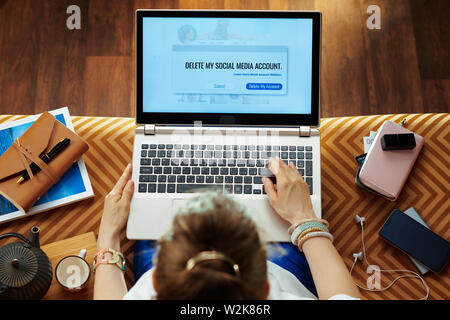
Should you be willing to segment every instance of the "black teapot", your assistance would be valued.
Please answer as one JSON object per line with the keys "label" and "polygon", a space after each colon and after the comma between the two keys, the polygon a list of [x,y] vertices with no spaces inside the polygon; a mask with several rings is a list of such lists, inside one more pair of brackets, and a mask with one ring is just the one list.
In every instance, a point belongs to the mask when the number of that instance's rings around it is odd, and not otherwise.
{"label": "black teapot", "polygon": [[0,236],[0,240],[10,237],[18,237],[23,242],[12,242],[0,248],[0,299],[12,299],[16,300],[41,299],[47,292],[51,284],[53,276],[51,264],[46,254],[40,249],[39,238],[40,229],[35,225],[31,230],[27,238],[17,233],[7,233]]}

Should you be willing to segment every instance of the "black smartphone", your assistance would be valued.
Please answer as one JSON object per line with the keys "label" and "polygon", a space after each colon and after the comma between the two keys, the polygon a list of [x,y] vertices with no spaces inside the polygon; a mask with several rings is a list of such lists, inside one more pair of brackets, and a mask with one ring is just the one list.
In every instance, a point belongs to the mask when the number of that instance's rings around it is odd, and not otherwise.
{"label": "black smartphone", "polygon": [[442,238],[401,211],[399,210],[394,210],[379,231],[379,235],[393,245],[417,260],[430,269],[435,272],[440,272],[445,266],[449,258],[449,251],[450,247],[449,242]]}

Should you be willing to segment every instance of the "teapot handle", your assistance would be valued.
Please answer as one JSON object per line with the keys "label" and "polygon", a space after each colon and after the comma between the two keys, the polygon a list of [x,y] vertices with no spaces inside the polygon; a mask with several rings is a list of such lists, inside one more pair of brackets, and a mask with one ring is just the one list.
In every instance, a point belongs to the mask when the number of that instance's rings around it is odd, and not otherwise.
{"label": "teapot handle", "polygon": [[10,237],[16,237],[29,244],[31,242],[22,235],[17,233],[5,233],[7,234],[0,235],[0,240]]}

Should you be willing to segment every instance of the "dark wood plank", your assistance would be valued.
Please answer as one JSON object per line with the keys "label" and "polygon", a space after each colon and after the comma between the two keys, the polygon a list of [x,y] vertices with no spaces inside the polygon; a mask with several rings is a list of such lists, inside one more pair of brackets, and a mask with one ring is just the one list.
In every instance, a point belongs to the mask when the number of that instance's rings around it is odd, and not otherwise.
{"label": "dark wood plank", "polygon": [[362,31],[365,21],[361,14],[358,0],[350,1],[316,1],[315,8],[323,13],[322,51],[321,90],[321,117],[341,115],[367,114],[368,98],[368,92]]}
{"label": "dark wood plank", "polygon": [[176,6],[180,9],[224,9],[224,0],[179,0],[178,2],[178,6]]}
{"label": "dark wood plank", "polygon": [[133,22],[134,24],[133,0],[96,0],[94,1],[89,1],[88,18],[88,31],[87,56],[131,56]]}
{"label": "dark wood plank", "polygon": [[179,8],[179,1],[177,0],[134,0],[134,10],[141,9],[175,9]]}
{"label": "dark wood plank", "polygon": [[[4,112],[10,109],[2,102],[3,98],[3,93],[2,89],[3,85],[4,77],[6,70],[6,65],[5,61],[7,56],[7,53],[3,44],[7,43],[6,42],[6,34],[1,28],[0,31],[0,113]],[[4,9],[7,0],[0,0],[0,23],[5,20],[6,10]]]}
{"label": "dark wood plank", "polygon": [[269,0],[247,0],[243,1],[231,0],[224,0],[224,8],[230,10],[268,10],[269,8]]}
{"label": "dark wood plank", "polygon": [[84,115],[93,115],[127,117],[135,115],[134,106],[130,105],[131,84],[133,80],[131,74],[131,57],[127,56],[120,56],[112,57],[87,57],[85,70],[84,95],[85,102]]}
{"label": "dark wood plank", "polygon": [[424,109],[427,110],[432,110],[432,112],[450,112],[450,79],[440,79],[438,80],[422,80],[422,90]]}
{"label": "dark wood plank", "polygon": [[418,59],[419,59],[420,71],[422,79],[450,79],[450,65],[449,61],[450,49],[450,20],[448,16],[450,9],[450,1],[446,0],[411,0],[412,21],[415,34]]}
{"label": "dark wood plank", "polygon": [[0,15],[0,21],[1,25],[0,30],[1,35],[0,54],[1,73],[0,76],[0,113],[19,114],[34,113],[34,105],[36,97],[36,80],[38,65],[37,60],[39,56],[39,43],[40,35],[36,28],[40,22],[40,15],[43,11],[43,7],[35,1],[29,0],[19,0],[17,1],[9,1],[2,3]]}
{"label": "dark wood plank", "polygon": [[[335,116],[405,112],[436,112],[448,110],[449,100],[447,95],[450,64],[448,60],[449,44],[449,20],[446,16],[449,4],[447,0],[420,0],[378,1],[382,11],[382,30],[370,31],[365,28],[367,6],[373,3],[368,0],[329,1],[319,0],[253,0],[249,1],[227,0],[77,0],[82,12],[82,30],[71,32],[65,28],[66,10],[71,1],[0,0],[0,113],[22,113],[29,114],[68,104],[73,115],[89,115],[132,116],[134,108],[134,10],[140,8],[229,9],[252,10],[320,10],[323,14],[323,47],[321,85],[322,117]],[[119,93],[123,94],[119,101],[129,100],[126,108],[111,108],[99,102]],[[120,88],[108,85],[103,79],[111,75]],[[103,64],[101,59],[91,59],[89,67],[85,60],[90,57],[114,57]],[[127,57],[117,66],[109,65],[118,56]],[[124,84],[119,79],[131,79],[131,83]],[[92,61],[100,62],[99,66],[92,65]],[[98,79],[100,88],[96,89]]]}
{"label": "dark wood plank", "polygon": [[46,2],[43,4],[44,10],[40,18],[41,23],[37,26],[40,34],[39,54],[36,89],[35,113],[67,105],[72,115],[82,115],[84,107],[84,94],[83,90],[84,76],[84,65],[87,47],[86,43],[88,32],[86,20],[88,9],[88,1],[78,2],[81,12],[81,30],[69,30],[66,26],[66,21],[69,15],[65,14],[67,8],[74,2],[71,0],[63,0],[56,2]]}
{"label": "dark wood plank", "polygon": [[365,0],[361,3],[361,12],[364,16],[364,23],[362,29],[366,51],[367,67],[369,76],[367,80],[370,96],[376,99],[370,103],[369,114],[424,112],[421,93],[421,83],[415,44],[415,40],[409,1],[395,1],[383,0],[377,2],[381,10],[381,30],[370,30],[364,26],[368,16],[365,9],[374,2]]}

